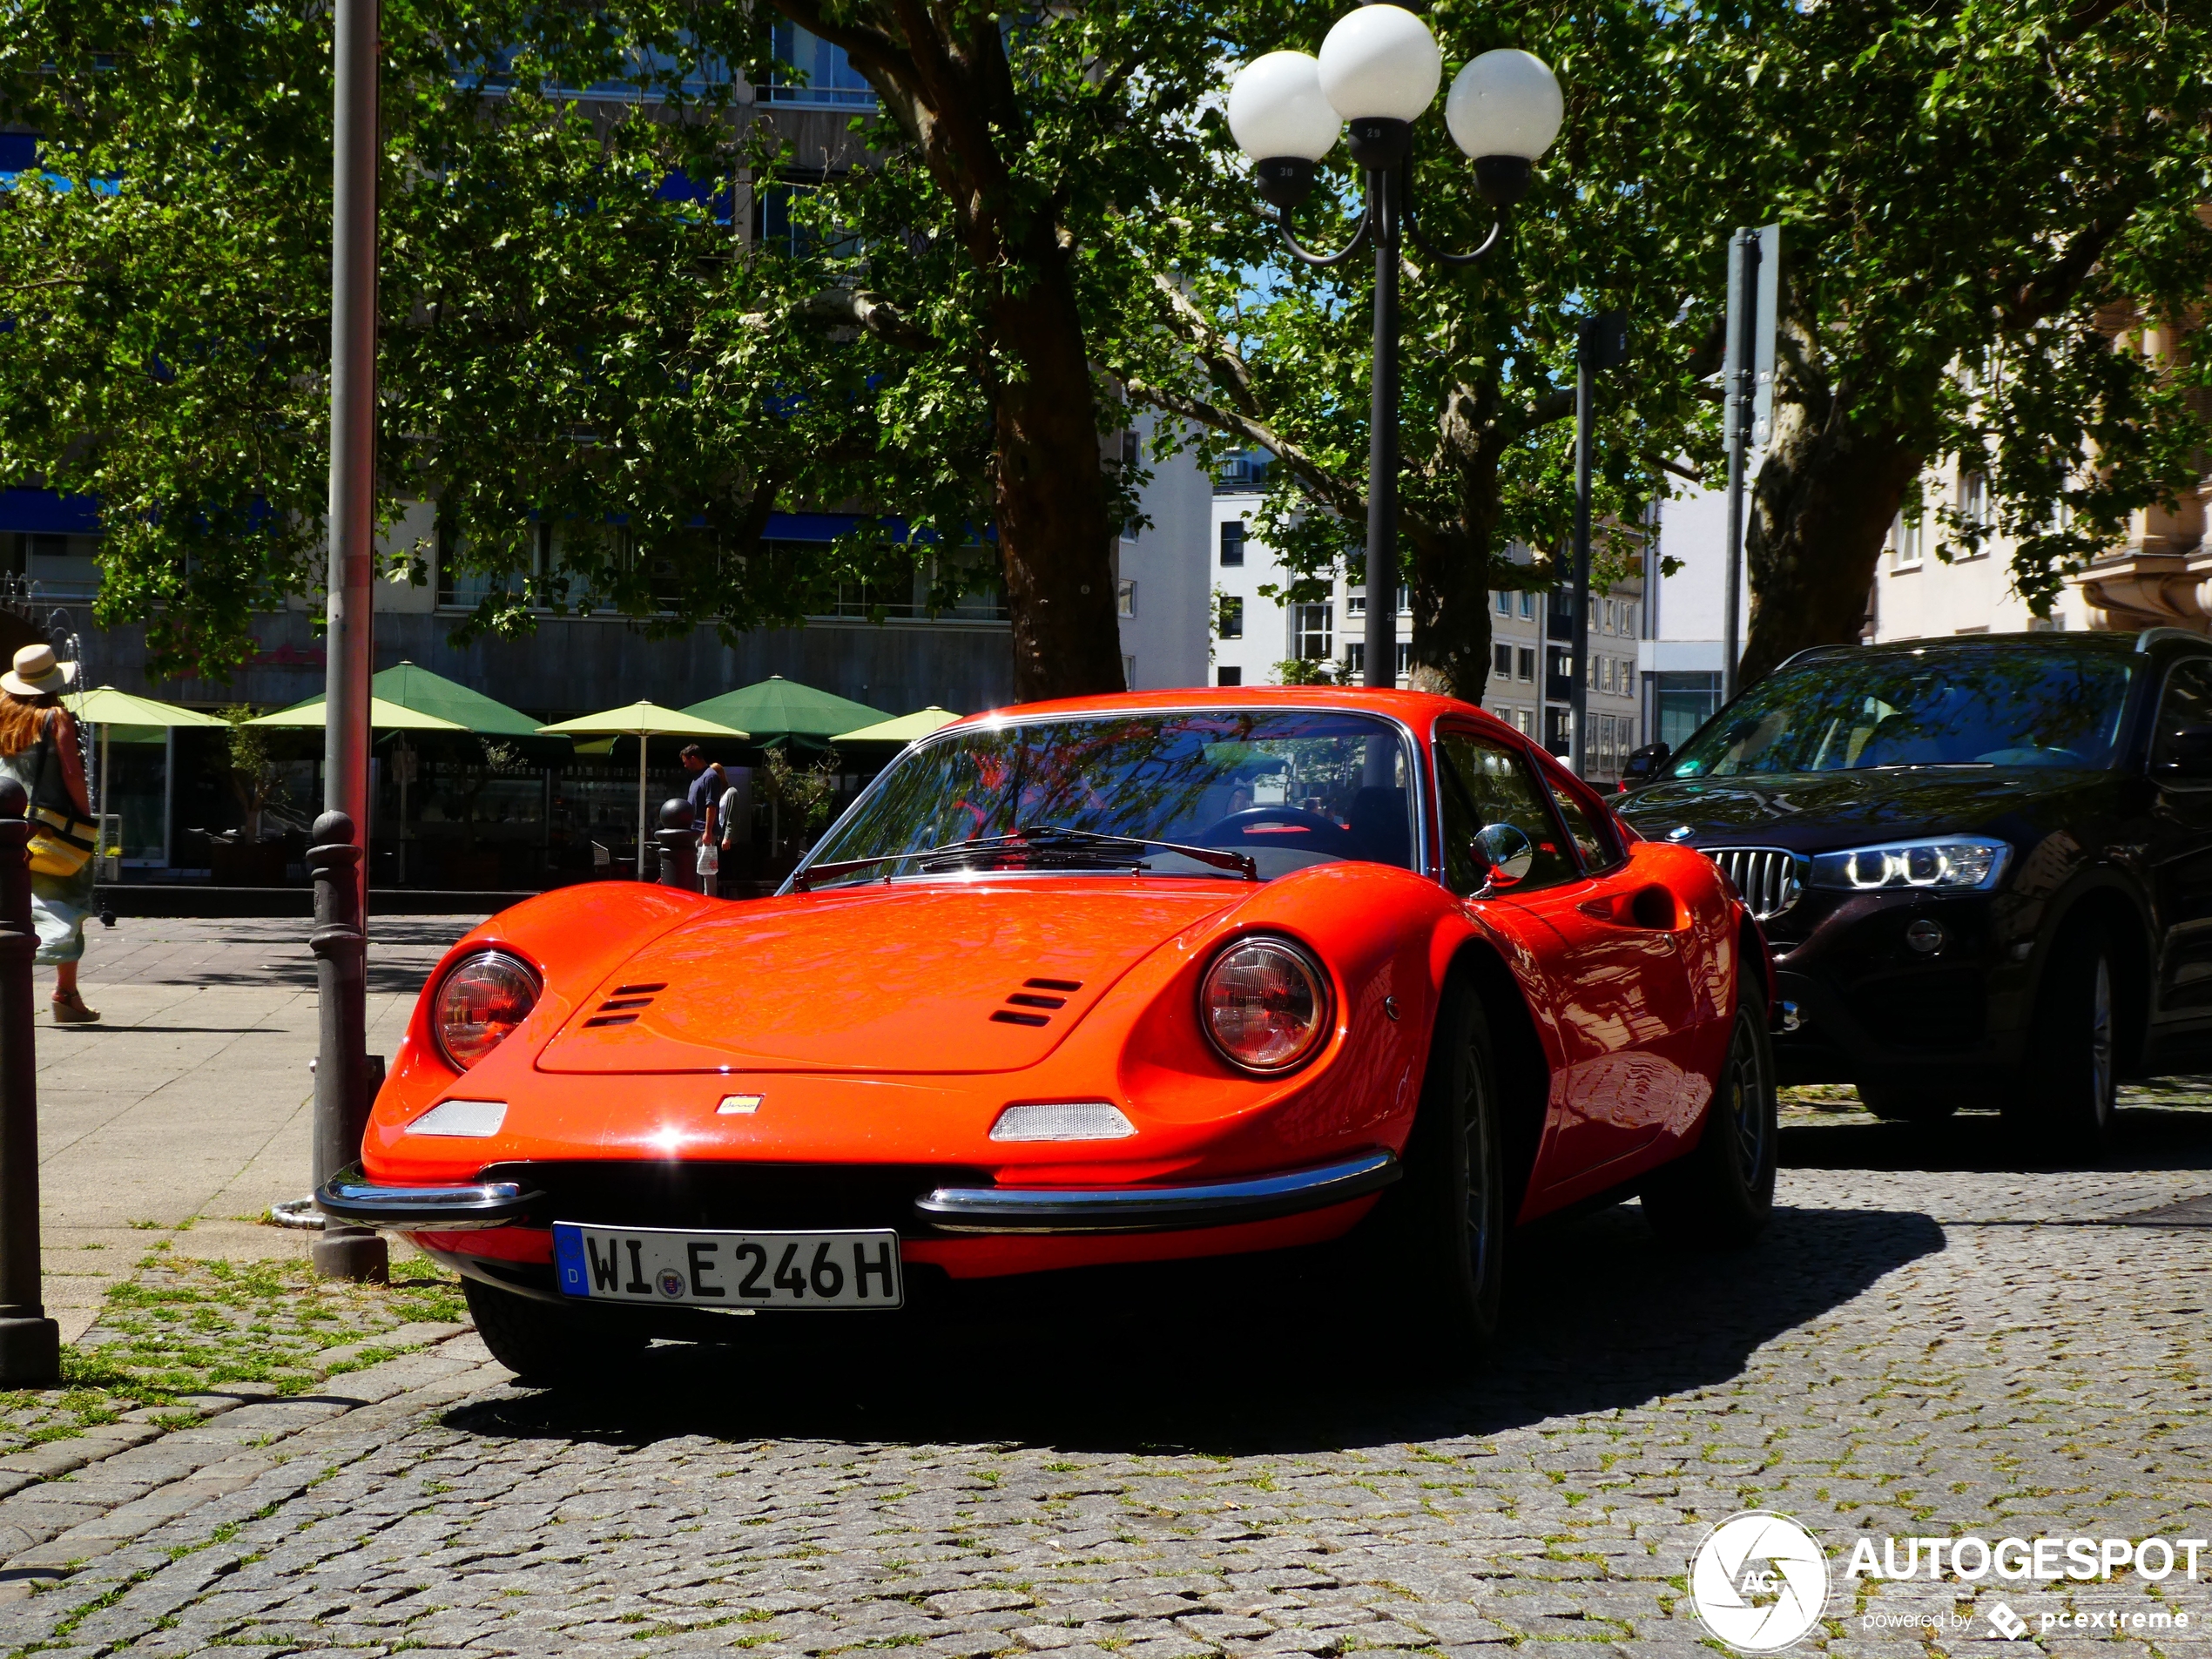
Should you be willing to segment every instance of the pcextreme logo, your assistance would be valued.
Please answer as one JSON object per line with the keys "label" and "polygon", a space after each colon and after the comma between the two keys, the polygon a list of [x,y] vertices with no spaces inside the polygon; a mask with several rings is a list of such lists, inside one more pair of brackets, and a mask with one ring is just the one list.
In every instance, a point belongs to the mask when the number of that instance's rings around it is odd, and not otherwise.
{"label": "pcextreme logo", "polygon": [[1816,1627],[1826,1602],[1830,1581],[1825,1552],[1817,1537],[1793,1519],[1769,1512],[1750,1511],[1723,1520],[1707,1534],[1692,1560],[1689,1576],[1690,1601],[1706,1629],[1720,1642],[1742,1652],[1758,1654],[1776,1652],[1800,1640]]}

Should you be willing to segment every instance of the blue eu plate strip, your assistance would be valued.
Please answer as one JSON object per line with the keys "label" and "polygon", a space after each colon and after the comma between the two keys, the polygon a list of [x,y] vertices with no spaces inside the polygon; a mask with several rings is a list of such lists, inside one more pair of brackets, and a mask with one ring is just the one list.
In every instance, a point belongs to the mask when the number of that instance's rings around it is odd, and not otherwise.
{"label": "blue eu plate strip", "polygon": [[589,1296],[589,1281],[582,1231],[577,1224],[556,1222],[553,1230],[558,1287],[566,1294],[580,1297]]}

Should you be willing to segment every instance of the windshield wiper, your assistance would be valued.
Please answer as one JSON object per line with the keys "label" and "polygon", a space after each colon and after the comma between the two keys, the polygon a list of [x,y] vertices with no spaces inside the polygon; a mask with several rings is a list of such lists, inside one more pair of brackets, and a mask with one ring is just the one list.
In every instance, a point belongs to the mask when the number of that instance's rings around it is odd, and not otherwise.
{"label": "windshield wiper", "polygon": [[1136,838],[1053,826],[1034,826],[1007,834],[975,838],[929,848],[888,853],[809,866],[797,873],[793,883],[797,891],[810,891],[816,880],[911,859],[925,870],[952,867],[986,858],[1020,857],[1064,867],[1147,869],[1140,860],[1122,860],[1101,857],[1096,848],[1163,849],[1256,882],[1259,880],[1256,862],[1245,854],[1147,838]]}
{"label": "windshield wiper", "polygon": [[1259,881],[1257,863],[1249,854],[1151,838],[1139,838],[1050,825],[1027,826],[1020,833],[1034,844],[1044,837],[1090,844],[1162,849],[1221,870],[1234,872],[1245,880]]}

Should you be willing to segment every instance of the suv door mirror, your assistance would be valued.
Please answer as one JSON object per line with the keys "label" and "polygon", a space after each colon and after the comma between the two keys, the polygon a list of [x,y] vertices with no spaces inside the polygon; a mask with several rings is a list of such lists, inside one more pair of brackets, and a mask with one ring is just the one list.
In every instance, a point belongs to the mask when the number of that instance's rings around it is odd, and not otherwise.
{"label": "suv door mirror", "polygon": [[1670,745],[1662,741],[1642,745],[1630,752],[1623,762],[1621,782],[1623,789],[1632,788],[1649,781],[1656,776],[1672,755]]}
{"label": "suv door mirror", "polygon": [[2168,732],[2160,743],[2161,761],[2155,770],[2168,776],[2198,779],[2212,777],[2212,726],[2191,726]]}

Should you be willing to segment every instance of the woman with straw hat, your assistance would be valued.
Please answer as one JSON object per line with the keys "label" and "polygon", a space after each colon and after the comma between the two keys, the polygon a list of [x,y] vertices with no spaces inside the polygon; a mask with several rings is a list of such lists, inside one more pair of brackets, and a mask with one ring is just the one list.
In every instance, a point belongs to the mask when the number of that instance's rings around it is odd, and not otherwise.
{"label": "woman with straw hat", "polygon": [[[38,643],[17,651],[10,671],[0,674],[0,771],[24,787],[38,825],[33,833],[32,915],[40,944],[34,961],[57,968],[51,1016],[57,1024],[94,1023],[100,1015],[85,1003],[78,986],[78,962],[84,949],[85,921],[95,907],[96,862],[66,840],[75,828],[91,829],[91,814],[77,726],[60,695],[76,675],[77,664],[58,662],[51,645]],[[75,857],[75,867],[64,873],[38,867],[69,863]],[[41,846],[52,846],[57,856],[41,858]],[[57,819],[56,834],[47,832]]]}

